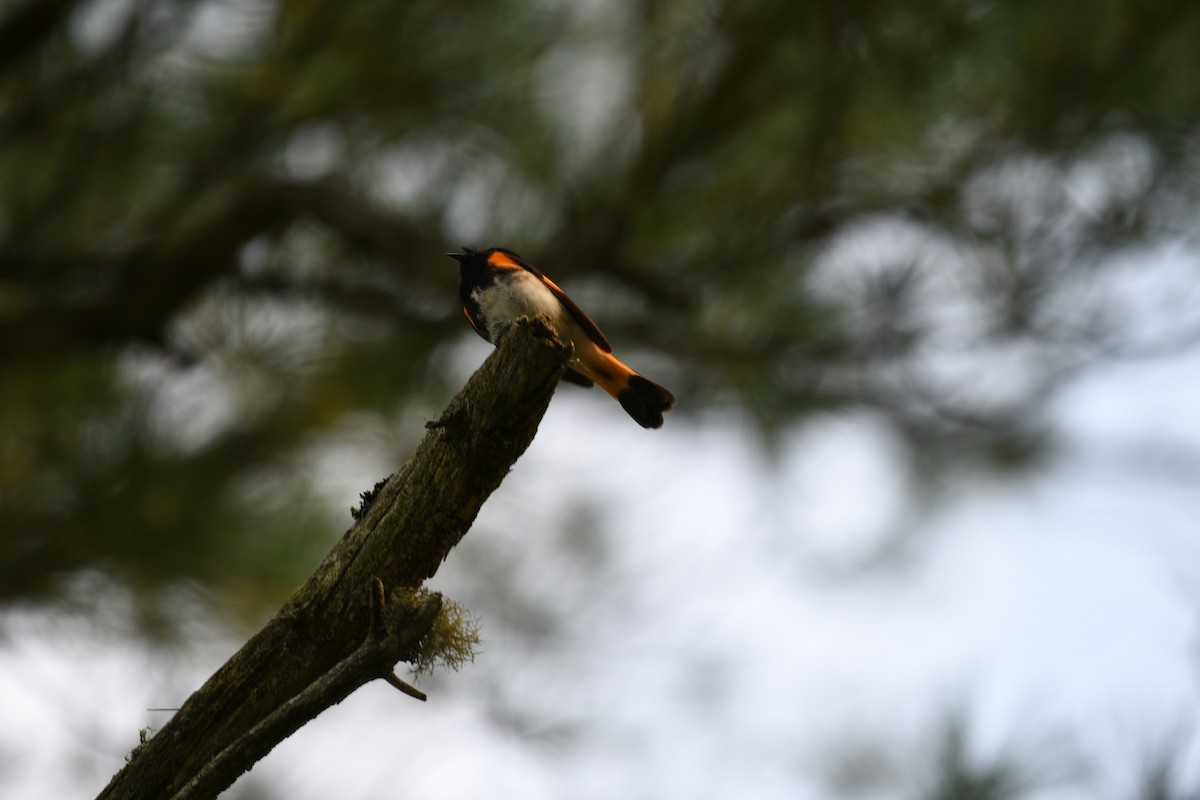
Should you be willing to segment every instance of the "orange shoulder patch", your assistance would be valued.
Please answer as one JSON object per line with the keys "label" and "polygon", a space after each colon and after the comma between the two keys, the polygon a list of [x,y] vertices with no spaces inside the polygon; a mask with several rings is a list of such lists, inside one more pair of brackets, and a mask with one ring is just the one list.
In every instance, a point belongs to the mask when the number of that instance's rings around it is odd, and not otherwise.
{"label": "orange shoulder patch", "polygon": [[492,268],[504,270],[523,269],[520,265],[511,258],[505,254],[497,251],[489,255],[488,259],[488,263]]}

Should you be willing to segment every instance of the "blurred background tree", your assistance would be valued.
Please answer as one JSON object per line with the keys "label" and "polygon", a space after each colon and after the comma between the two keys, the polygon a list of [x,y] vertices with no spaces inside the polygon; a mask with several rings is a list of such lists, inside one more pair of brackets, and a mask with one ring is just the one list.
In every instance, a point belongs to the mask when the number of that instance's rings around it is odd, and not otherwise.
{"label": "blurred background tree", "polygon": [[[739,416],[768,455],[787,432],[832,409],[872,409],[902,440],[917,493],[953,469],[1029,470],[1053,456],[1057,434],[1044,411],[1064,382],[1098,364],[1188,348],[1200,332],[1195,262],[1200,162],[1200,8],[1187,0],[754,2],[655,2],[288,0],[28,0],[0,4],[0,574],[0,603],[44,605],[68,599],[81,577],[98,576],[129,591],[148,630],[171,632],[172,595],[183,586],[237,617],[259,618],[310,570],[348,520],[324,499],[340,447],[375,452],[380,477],[406,455],[421,415],[441,406],[461,380],[469,331],[455,302],[456,269],[441,253],[461,246],[512,246],[563,284],[637,363],[681,398],[668,426],[698,426],[716,414]],[[1159,255],[1172,247],[1192,253],[1189,270],[1165,275]],[[1146,283],[1167,287],[1147,301]]]}

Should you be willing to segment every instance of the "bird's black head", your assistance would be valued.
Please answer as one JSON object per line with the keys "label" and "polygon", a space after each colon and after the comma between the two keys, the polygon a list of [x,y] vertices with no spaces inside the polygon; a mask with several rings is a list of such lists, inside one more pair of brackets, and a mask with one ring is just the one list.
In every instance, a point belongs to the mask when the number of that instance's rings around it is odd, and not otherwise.
{"label": "bird's black head", "polygon": [[512,268],[518,265],[528,268],[527,263],[515,252],[503,247],[493,247],[480,252],[468,247],[463,247],[460,253],[446,253],[445,255],[456,260],[462,265],[473,264],[477,262],[481,264],[489,264],[494,267],[501,268]]}
{"label": "bird's black head", "polygon": [[471,248],[463,247],[461,253],[446,253],[446,255],[458,261],[460,266],[460,275],[464,281],[478,281],[487,280],[489,276],[511,270],[527,269],[533,272],[533,268],[516,253],[503,247],[493,247],[480,252]]}
{"label": "bird's black head", "polygon": [[461,252],[445,253],[449,257],[455,259],[459,264],[460,284],[459,288],[460,298],[465,305],[469,305],[470,298],[473,292],[491,284],[495,278],[497,271],[490,260],[497,251],[494,247],[480,252],[468,247],[463,247]]}

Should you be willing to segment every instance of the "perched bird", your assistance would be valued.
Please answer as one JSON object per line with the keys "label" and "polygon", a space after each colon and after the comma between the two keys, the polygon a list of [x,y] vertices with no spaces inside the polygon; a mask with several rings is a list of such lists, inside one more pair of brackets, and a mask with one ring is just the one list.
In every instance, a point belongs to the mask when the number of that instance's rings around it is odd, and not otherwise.
{"label": "perched bird", "polygon": [[493,248],[480,252],[464,247],[462,253],[446,253],[460,263],[460,297],[466,316],[475,330],[486,340],[494,344],[517,318],[541,313],[550,318],[560,336],[571,341],[574,351],[563,378],[584,386],[599,385],[606,393],[618,400],[629,415],[644,428],[659,428],[663,422],[663,413],[673,408],[676,399],[669,391],[639,375],[612,355],[612,347],[594,321],[551,280],[513,251],[502,248]]}

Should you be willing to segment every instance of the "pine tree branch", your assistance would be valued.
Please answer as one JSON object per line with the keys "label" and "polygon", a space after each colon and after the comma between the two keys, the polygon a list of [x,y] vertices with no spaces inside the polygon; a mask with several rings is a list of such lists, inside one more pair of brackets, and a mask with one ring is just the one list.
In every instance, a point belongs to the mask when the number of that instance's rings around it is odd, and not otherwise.
{"label": "pine tree branch", "polygon": [[[429,431],[407,464],[385,481],[345,535],[271,621],[219,669],[133,757],[100,794],[98,800],[177,796],[190,800],[211,797],[298,727],[369,679],[391,675],[392,660],[384,674],[379,664],[400,650],[408,635],[379,631],[379,617],[365,588],[378,579],[391,590],[420,587],[435,571],[471,525],[480,508],[531,441],[558,382],[570,352],[543,319],[519,321],[438,419],[427,424]],[[377,650],[391,635],[402,641]],[[364,646],[363,631],[373,630]],[[235,755],[244,747],[249,758]]]}

